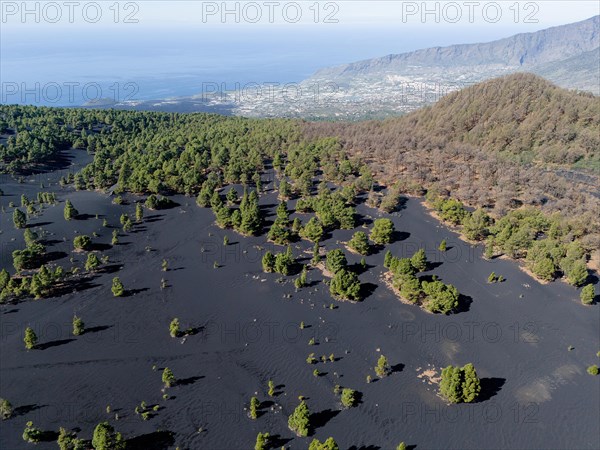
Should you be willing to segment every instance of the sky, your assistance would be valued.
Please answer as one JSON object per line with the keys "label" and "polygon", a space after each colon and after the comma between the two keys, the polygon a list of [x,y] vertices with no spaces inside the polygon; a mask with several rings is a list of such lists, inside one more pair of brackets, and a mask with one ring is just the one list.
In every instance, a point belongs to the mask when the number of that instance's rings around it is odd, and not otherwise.
{"label": "sky", "polygon": [[98,82],[119,91],[128,83],[136,83],[138,98],[143,99],[194,94],[204,82],[226,83],[228,87],[249,82],[279,82],[300,81],[322,67],[423,48],[464,43],[484,42],[582,20],[600,14],[600,3],[596,1],[496,1],[415,2],[397,1],[257,1],[253,2],[148,1],[111,1],[37,2],[2,1],[0,24],[0,78],[3,94],[7,85]]}

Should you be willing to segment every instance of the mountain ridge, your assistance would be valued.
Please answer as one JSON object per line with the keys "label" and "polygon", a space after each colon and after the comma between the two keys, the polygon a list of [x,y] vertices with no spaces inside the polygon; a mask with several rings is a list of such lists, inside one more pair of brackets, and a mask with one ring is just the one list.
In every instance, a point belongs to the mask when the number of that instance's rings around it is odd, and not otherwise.
{"label": "mountain ridge", "polygon": [[532,67],[539,64],[562,60],[575,55],[596,49],[600,46],[600,15],[578,22],[549,28],[529,33],[522,33],[486,43],[460,44],[433,47],[397,54],[393,54],[320,69],[309,78],[336,77],[343,77],[349,74],[365,74],[372,71],[407,69],[409,65],[417,65],[433,67],[454,67],[462,65],[473,65],[473,59],[477,59],[477,65],[506,65],[516,67]]}

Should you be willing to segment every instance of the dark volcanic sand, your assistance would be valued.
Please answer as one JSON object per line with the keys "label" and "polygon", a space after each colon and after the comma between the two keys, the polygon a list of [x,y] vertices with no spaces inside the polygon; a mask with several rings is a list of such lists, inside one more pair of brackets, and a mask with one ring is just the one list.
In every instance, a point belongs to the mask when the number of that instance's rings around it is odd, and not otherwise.
{"label": "dark volcanic sand", "polygon": [[[1,340],[0,397],[9,399],[17,410],[16,416],[0,424],[0,449],[34,448],[20,438],[27,420],[43,430],[81,427],[80,437],[89,438],[96,423],[108,419],[137,448],[252,449],[258,431],[278,435],[277,447],[305,449],[313,438],[334,437],[342,449],[392,449],[401,441],[420,449],[600,448],[599,378],[586,374],[586,366],[599,363],[598,306],[582,306],[577,291],[561,282],[541,285],[522,272],[513,261],[483,261],[480,248],[473,248],[428,215],[419,200],[409,199],[404,209],[392,216],[400,238],[389,247],[395,255],[411,255],[419,246],[426,246],[429,259],[442,263],[431,271],[473,300],[463,312],[448,316],[433,315],[399,301],[380,281],[384,250],[366,258],[370,268],[360,276],[362,283],[378,284],[361,304],[332,301],[318,271],[309,271],[311,286],[296,292],[291,278],[262,273],[258,245],[274,248],[263,238],[245,238],[215,227],[211,210],[196,207],[194,199],[178,196],[179,207],[164,211],[146,211],[146,221],[121,238],[121,245],[101,252],[123,268],[116,273],[99,273],[77,292],[55,298],[1,305]],[[113,228],[101,228],[103,216],[115,227],[124,210],[133,215],[134,205],[112,205],[107,195],[56,188],[61,202],[30,222],[53,233],[47,252],[70,252],[74,230],[102,235],[93,242],[108,243]],[[473,362],[483,383],[482,402],[448,406],[436,395],[437,387],[417,376],[429,368]],[[287,429],[287,417],[298,403],[298,395],[307,396],[314,426],[310,438],[297,438]],[[12,268],[9,250],[23,247],[22,230],[13,230],[11,209],[1,217],[2,265]],[[0,199],[5,207],[11,200],[18,204],[22,191],[32,196],[39,191],[39,180],[18,185],[4,177],[2,188],[9,196]],[[362,392],[362,404],[344,411],[332,389],[337,384]],[[366,384],[380,353],[386,356],[395,370],[389,377]],[[172,317],[179,317],[182,328],[200,327],[198,334],[184,338],[170,338],[168,328]],[[170,400],[162,400],[161,370],[167,365],[181,382],[168,390]],[[23,344],[23,329],[32,325],[45,349],[26,351]],[[109,281],[117,274],[132,294],[124,298],[112,298]],[[154,417],[144,422],[133,410],[141,401],[161,407]],[[245,409],[254,394],[266,405],[257,421],[250,420]],[[67,223],[62,216],[67,196],[85,218]],[[72,314],[80,315],[90,330],[78,338],[70,335]],[[335,231],[324,244],[329,249],[350,238],[352,231]],[[317,357],[334,353],[338,361],[310,365],[304,360],[313,351]],[[506,282],[490,285],[485,282],[491,270],[507,278]],[[276,397],[267,397],[267,381],[271,378],[278,387]],[[444,237],[452,249],[442,255],[435,249]],[[262,195],[261,204],[277,205],[274,194]],[[295,255],[313,246],[304,242],[296,244]],[[363,214],[381,215],[363,205],[357,209]],[[169,260],[170,271],[161,272],[161,259]],[[56,448],[56,442],[45,442],[35,448]],[[158,287],[163,276],[170,286],[162,292]],[[225,233],[231,239],[228,248],[221,245]],[[68,256],[55,262],[69,268]],[[351,264],[361,257],[346,252]],[[312,372],[315,367],[324,374],[315,379]],[[303,331],[297,327],[300,321],[308,325]],[[307,345],[312,336],[319,345]],[[223,266],[213,269],[215,260]]]}

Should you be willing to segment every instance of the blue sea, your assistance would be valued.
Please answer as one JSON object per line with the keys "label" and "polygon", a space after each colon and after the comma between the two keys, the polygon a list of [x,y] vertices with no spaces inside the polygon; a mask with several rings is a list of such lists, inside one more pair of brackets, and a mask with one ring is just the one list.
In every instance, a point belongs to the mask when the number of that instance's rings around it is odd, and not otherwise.
{"label": "blue sea", "polygon": [[90,100],[107,99],[116,101],[131,100],[147,100],[196,95],[209,90],[232,90],[250,83],[278,83],[299,82],[323,67],[434,46],[493,39],[512,34],[511,30],[466,28],[459,32],[440,27],[418,32],[398,26],[377,27],[335,26],[324,27],[271,25],[262,27],[187,28],[183,29],[119,27],[97,31],[73,27],[35,29],[31,27],[0,32],[0,80],[2,87],[1,103],[10,103],[62,106],[78,106]]}

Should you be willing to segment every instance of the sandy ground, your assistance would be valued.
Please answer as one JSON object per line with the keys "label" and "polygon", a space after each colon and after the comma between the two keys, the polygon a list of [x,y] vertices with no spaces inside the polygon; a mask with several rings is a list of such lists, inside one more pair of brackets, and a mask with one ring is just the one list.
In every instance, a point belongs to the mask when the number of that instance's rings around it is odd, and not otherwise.
{"label": "sandy ground", "polygon": [[[342,449],[392,449],[402,440],[418,449],[600,448],[599,382],[584,371],[589,364],[598,364],[600,308],[580,304],[577,291],[563,283],[540,284],[523,273],[513,261],[482,259],[482,248],[471,246],[429,215],[420,201],[411,197],[403,210],[390,216],[399,232],[390,248],[396,256],[409,256],[422,246],[436,267],[429,272],[454,285],[471,301],[462,312],[448,316],[428,314],[417,306],[402,304],[382,282],[384,250],[366,257],[368,269],[359,276],[369,294],[361,303],[332,301],[319,270],[308,271],[309,286],[296,292],[292,277],[261,273],[261,254],[267,249],[280,251],[284,248],[266,243],[266,237],[246,238],[215,227],[211,211],[196,207],[194,199],[177,196],[178,208],[146,213],[146,220],[116,246],[102,251],[119,272],[98,274],[75,293],[54,298],[0,305],[0,397],[9,399],[17,410],[14,417],[0,424],[0,449],[28,448],[20,436],[28,419],[43,430],[57,431],[59,427],[79,428],[81,437],[89,438],[96,423],[107,419],[130,440],[133,448],[252,449],[258,431],[277,435],[276,448],[306,449],[312,438],[334,437]],[[62,202],[31,222],[52,233],[47,251],[55,252],[56,262],[68,267],[74,231],[101,234],[94,242],[108,245],[112,229],[100,226],[104,217],[115,227],[122,212],[133,213],[133,205],[112,205],[107,195],[55,187]],[[444,365],[474,363],[485,387],[479,403],[449,406],[437,396],[437,379]],[[304,395],[313,414],[310,438],[297,438],[287,427],[287,417],[298,403],[298,395]],[[12,214],[1,214],[2,266],[11,267],[10,250],[23,247],[22,232],[12,229]],[[39,177],[20,185],[3,178],[2,187],[9,196],[0,198],[2,205],[19,201],[20,192],[35,193],[41,189]],[[362,392],[361,404],[344,410],[332,390],[336,384]],[[168,328],[173,317],[179,317],[182,328],[195,327],[198,333],[184,338],[170,338]],[[161,369],[170,367],[180,383],[166,390],[171,398],[162,400]],[[380,354],[385,354],[393,368],[392,375],[377,381],[373,369]],[[33,326],[44,349],[24,350],[23,329]],[[66,223],[61,215],[65,198],[70,198],[84,219]],[[330,250],[350,238],[354,230],[334,231],[323,244]],[[112,298],[109,281],[117,274],[131,294],[124,298]],[[154,416],[144,422],[133,410],[142,401],[160,407]],[[78,338],[70,334],[73,313],[83,318],[89,331]],[[258,420],[248,419],[247,408],[253,394],[264,404]],[[293,245],[295,254],[308,263],[312,244],[305,241]],[[335,356],[337,361],[307,365],[308,354]],[[275,194],[262,195],[261,203],[274,219]],[[489,284],[485,281],[492,270],[507,279],[504,283]],[[379,217],[383,214],[360,204],[359,213]],[[277,386],[275,397],[266,395],[270,378]],[[436,249],[444,237],[450,249],[443,254]],[[357,264],[362,256],[346,252],[350,264]],[[35,448],[56,449],[56,442],[42,442]],[[170,271],[161,272],[162,258],[168,259]],[[170,287],[160,290],[160,279],[164,277]],[[223,235],[230,237],[230,246],[223,247]],[[311,216],[299,214],[304,223]],[[314,336],[317,345],[307,345]],[[366,383],[367,374],[376,380]],[[322,373],[313,377],[314,367]]]}

